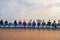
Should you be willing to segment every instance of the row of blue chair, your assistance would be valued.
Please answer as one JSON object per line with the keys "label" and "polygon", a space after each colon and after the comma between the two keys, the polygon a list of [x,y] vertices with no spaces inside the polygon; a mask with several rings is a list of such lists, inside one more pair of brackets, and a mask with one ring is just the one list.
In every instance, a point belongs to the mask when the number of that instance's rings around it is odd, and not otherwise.
{"label": "row of blue chair", "polygon": [[10,26],[8,27],[13,26],[22,26],[20,27],[24,26],[24,27],[28,26],[29,27],[30,26],[35,27],[35,26],[39,27],[40,26],[47,26],[45,27],[50,26],[60,26],[60,23],[55,24],[51,23],[52,24],[47,24],[35,23],[30,24],[28,23],[24,24],[20,24],[8,23],[4,24],[6,23],[2,23],[1,25],[0,23],[0,26]]}

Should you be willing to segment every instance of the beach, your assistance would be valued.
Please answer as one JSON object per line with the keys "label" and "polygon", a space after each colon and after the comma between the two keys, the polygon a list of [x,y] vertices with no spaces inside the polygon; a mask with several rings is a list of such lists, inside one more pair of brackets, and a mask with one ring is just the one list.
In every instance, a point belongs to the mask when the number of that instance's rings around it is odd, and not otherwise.
{"label": "beach", "polygon": [[51,30],[45,29],[40,29],[42,30],[38,29],[20,29],[16,28],[18,29],[12,28],[14,29],[8,28],[0,28],[0,40],[60,40],[60,30],[53,30],[49,29]]}

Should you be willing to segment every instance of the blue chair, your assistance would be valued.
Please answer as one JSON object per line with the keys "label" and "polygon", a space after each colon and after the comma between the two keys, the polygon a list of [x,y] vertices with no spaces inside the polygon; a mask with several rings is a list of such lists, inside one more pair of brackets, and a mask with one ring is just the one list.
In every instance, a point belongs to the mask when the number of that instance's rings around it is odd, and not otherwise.
{"label": "blue chair", "polygon": [[10,27],[14,25],[10,22],[8,25]]}
{"label": "blue chair", "polygon": [[57,24],[56,23],[52,23],[52,27],[53,27],[57,28]]}
{"label": "blue chair", "polygon": [[37,25],[38,27],[42,25],[41,24],[40,22],[37,22]]}
{"label": "blue chair", "polygon": [[19,27],[23,27],[21,26],[23,25],[18,23],[17,26]]}
{"label": "blue chair", "polygon": [[36,26],[36,22],[32,22],[32,26],[35,27]]}
{"label": "blue chair", "polygon": [[24,27],[26,27],[26,24],[23,24]]}
{"label": "blue chair", "polygon": [[60,28],[60,23],[57,23],[57,27]]}
{"label": "blue chair", "polygon": [[29,21],[28,26],[31,26],[31,23]]}
{"label": "blue chair", "polygon": [[27,23],[24,22],[23,25],[25,28],[27,25]]}
{"label": "blue chair", "polygon": [[57,23],[57,26],[60,26],[60,23]]}

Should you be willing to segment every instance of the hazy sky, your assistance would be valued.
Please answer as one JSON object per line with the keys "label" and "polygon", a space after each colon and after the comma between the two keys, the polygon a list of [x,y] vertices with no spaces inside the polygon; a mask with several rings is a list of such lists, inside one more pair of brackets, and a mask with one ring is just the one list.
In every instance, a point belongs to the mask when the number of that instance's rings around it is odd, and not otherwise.
{"label": "hazy sky", "polygon": [[60,0],[0,0],[0,19],[9,20],[22,19],[60,19]]}

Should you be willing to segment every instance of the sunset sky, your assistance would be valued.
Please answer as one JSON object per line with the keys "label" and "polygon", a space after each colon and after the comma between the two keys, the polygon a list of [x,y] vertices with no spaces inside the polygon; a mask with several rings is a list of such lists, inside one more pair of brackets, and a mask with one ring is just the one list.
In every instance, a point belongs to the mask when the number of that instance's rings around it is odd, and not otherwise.
{"label": "sunset sky", "polygon": [[60,0],[0,0],[0,19],[9,20],[13,20],[17,19],[15,20],[19,19],[17,20],[22,19],[27,19],[25,20],[34,19],[47,19],[45,20],[51,19],[52,20],[56,19],[60,19]]}

